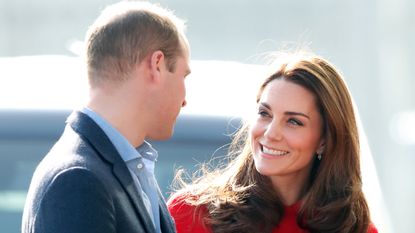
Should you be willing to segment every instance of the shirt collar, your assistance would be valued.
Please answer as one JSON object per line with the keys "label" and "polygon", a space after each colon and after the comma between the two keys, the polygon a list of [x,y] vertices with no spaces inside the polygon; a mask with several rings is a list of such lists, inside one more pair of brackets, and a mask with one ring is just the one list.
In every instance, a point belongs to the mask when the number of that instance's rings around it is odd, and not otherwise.
{"label": "shirt collar", "polygon": [[136,148],[134,148],[122,134],[117,130],[108,122],[98,114],[91,109],[86,107],[85,107],[79,111],[87,115],[94,120],[105,133],[113,144],[123,160],[127,162],[134,159],[140,158],[144,158],[153,162],[157,161],[158,153],[148,142],[144,141],[143,144]]}
{"label": "shirt collar", "polygon": [[140,146],[136,148],[136,150],[142,157],[151,161],[155,162],[157,161],[158,153],[148,142],[144,141]]}

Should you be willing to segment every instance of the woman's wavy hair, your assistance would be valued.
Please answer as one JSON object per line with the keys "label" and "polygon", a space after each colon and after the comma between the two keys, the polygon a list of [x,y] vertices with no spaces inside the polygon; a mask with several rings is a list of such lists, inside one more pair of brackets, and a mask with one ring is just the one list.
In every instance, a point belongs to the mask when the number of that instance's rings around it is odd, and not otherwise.
{"label": "woman's wavy hair", "polygon": [[[321,161],[315,156],[307,190],[302,199],[297,219],[298,225],[310,232],[347,232],[366,233],[370,222],[369,210],[363,194],[360,167],[358,131],[352,101],[347,87],[340,74],[328,61],[313,55],[292,55],[284,58],[279,64],[277,71],[266,79],[262,84],[258,93],[257,102],[266,86],[275,79],[282,79],[304,87],[315,95],[318,107],[324,121],[323,136],[325,140],[325,148]],[[179,171],[175,179],[183,185],[178,194],[185,192],[186,196],[195,197],[186,199],[187,203],[197,206],[194,218],[203,218],[203,222],[212,228],[215,233],[271,232],[274,227],[278,225],[284,212],[284,207],[279,196],[272,188],[270,179],[258,173],[254,165],[248,129],[249,125],[245,124],[235,135],[230,149],[229,163],[225,166],[212,171],[205,170],[202,176],[193,180],[191,184],[187,184],[180,178],[184,174]],[[208,216],[202,216],[202,206],[207,208]]]}

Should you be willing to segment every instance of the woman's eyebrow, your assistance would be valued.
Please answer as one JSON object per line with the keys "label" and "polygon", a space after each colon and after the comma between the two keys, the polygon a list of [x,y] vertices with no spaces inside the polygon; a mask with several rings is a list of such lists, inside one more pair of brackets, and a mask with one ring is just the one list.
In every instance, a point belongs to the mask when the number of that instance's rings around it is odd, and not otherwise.
{"label": "woman's eyebrow", "polygon": [[305,117],[309,119],[311,118],[307,115],[303,113],[299,112],[296,112],[288,111],[283,114],[288,115],[297,115]]}
{"label": "woman's eyebrow", "polygon": [[[293,115],[302,116],[308,119],[310,119],[310,117],[306,114],[299,112],[291,111],[287,111],[283,113],[286,115]],[[270,110],[271,110],[271,106],[268,104],[264,102],[260,102],[262,103],[258,103],[262,106]]]}

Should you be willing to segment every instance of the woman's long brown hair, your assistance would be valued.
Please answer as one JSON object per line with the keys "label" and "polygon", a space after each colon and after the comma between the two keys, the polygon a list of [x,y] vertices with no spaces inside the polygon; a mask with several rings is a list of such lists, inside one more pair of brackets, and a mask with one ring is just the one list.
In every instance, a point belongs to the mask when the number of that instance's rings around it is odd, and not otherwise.
{"label": "woman's long brown hair", "polygon": [[[310,232],[343,232],[366,233],[370,222],[369,210],[363,194],[360,168],[359,143],[358,133],[353,105],[348,89],[341,76],[329,62],[317,56],[303,56],[284,60],[279,66],[278,70],[264,81],[258,93],[258,101],[265,87],[275,79],[283,79],[301,86],[307,89],[315,95],[320,113],[324,122],[323,135],[325,139],[325,149],[321,161],[315,156],[307,190],[303,197],[297,219],[298,225]],[[192,184],[186,185],[179,193],[186,192],[188,196],[196,197],[185,200],[191,205],[207,207],[209,215],[202,218],[206,225],[210,226],[215,233],[271,232],[274,227],[278,225],[284,212],[284,207],[278,195],[272,188],[270,180],[256,171],[254,164],[248,132],[249,125],[245,125],[233,138],[228,166],[211,171],[205,171],[203,176],[193,180]],[[201,217],[196,212],[195,217]]]}

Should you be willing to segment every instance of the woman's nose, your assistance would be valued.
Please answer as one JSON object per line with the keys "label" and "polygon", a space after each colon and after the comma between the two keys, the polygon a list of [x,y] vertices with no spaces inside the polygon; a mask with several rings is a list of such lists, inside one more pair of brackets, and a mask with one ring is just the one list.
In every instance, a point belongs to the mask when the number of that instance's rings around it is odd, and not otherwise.
{"label": "woman's nose", "polygon": [[282,126],[278,123],[279,122],[273,121],[269,124],[268,124],[264,134],[264,136],[268,138],[268,139],[275,140],[281,140],[282,138]]}

